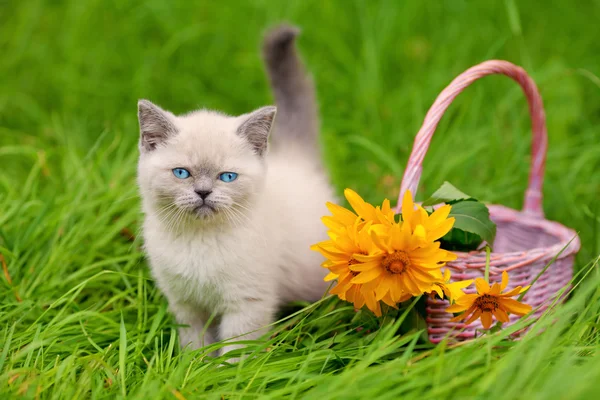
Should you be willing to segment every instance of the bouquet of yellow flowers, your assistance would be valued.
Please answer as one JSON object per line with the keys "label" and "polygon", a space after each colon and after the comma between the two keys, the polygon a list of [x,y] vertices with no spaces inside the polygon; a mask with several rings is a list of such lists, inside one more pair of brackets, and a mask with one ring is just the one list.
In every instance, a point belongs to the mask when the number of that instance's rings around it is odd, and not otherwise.
{"label": "bouquet of yellow flowers", "polygon": [[[345,301],[352,302],[357,310],[365,306],[377,316],[382,316],[382,303],[394,308],[400,303],[424,294],[445,298],[452,304],[446,311],[454,313],[463,312],[453,320],[466,320],[467,325],[480,317],[485,330],[492,326],[493,317],[500,322],[508,322],[508,313],[522,316],[530,311],[531,307],[511,298],[526,291],[528,287],[518,287],[506,293],[502,293],[508,284],[508,274],[504,271],[501,284],[494,283],[491,287],[485,279],[478,278],[474,281],[479,294],[465,294],[463,290],[472,284],[473,280],[450,282],[450,270],[443,266],[458,257],[450,250],[469,250],[477,248],[484,242],[493,243],[496,225],[489,219],[489,213],[484,205],[450,185],[446,182],[432,197],[421,205],[414,203],[411,193],[407,191],[402,201],[401,214],[397,214],[391,209],[389,200],[385,199],[380,206],[374,206],[366,202],[354,191],[347,189],[343,192],[353,211],[332,203],[326,204],[332,215],[323,217],[322,221],[328,229],[329,240],[312,245],[312,249],[321,253],[326,259],[321,265],[330,271],[324,280],[337,282],[330,292]],[[427,205],[446,203],[435,209]]]}

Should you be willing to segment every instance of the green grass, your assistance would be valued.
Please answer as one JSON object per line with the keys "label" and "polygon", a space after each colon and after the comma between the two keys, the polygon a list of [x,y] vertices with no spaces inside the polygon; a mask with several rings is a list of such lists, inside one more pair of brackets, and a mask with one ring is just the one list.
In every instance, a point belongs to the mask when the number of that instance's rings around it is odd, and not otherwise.
{"label": "green grass", "polygon": [[[600,248],[600,2],[591,0],[578,2],[482,1],[336,1],[167,2],[0,0],[0,249],[9,274],[0,276],[0,398],[102,398],[123,397],[145,399],[292,397],[319,398],[413,398],[550,399],[594,398],[600,391],[600,276],[597,271]],[[177,113],[203,106],[240,114],[272,101],[258,53],[262,31],[277,21],[290,20],[304,28],[299,45],[318,86],[326,161],[336,188],[352,187],[372,202],[394,196],[416,132],[432,100],[451,79],[470,66],[490,58],[506,59],[524,66],[538,83],[545,102],[550,133],[544,204],[547,216],[579,231],[583,244],[575,268],[583,278],[566,304],[554,307],[519,343],[505,339],[514,328],[455,348],[429,346],[420,340],[421,332],[399,328],[402,313],[381,321],[330,298],[300,310],[274,325],[271,337],[248,345],[253,356],[236,365],[217,367],[224,361],[203,356],[220,345],[192,352],[180,352],[168,306],[150,278],[138,239],[130,240],[140,227],[139,200],[135,186],[137,143],[136,99],[146,97]],[[526,104],[519,87],[507,78],[490,76],[460,96],[442,121],[425,162],[420,194],[421,199],[447,179],[466,192],[487,201],[520,208],[528,174],[530,137]]]}

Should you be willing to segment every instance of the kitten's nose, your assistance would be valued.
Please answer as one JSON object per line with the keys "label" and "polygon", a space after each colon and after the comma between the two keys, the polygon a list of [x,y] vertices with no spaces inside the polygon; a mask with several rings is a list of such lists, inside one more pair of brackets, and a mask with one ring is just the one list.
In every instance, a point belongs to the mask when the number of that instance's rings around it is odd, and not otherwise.
{"label": "kitten's nose", "polygon": [[202,200],[204,200],[213,192],[209,190],[195,190],[196,193],[200,196]]}

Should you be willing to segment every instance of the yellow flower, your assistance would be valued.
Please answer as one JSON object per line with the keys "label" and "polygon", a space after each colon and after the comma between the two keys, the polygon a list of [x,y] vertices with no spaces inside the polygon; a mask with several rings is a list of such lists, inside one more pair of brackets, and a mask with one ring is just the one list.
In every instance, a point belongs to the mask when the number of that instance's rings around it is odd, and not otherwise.
{"label": "yellow flower", "polygon": [[411,193],[408,189],[403,197],[402,206],[402,220],[410,225],[412,232],[420,225],[426,230],[426,241],[434,241],[442,237],[450,231],[455,221],[455,217],[447,218],[451,210],[451,205],[445,205],[439,208],[429,215],[423,207],[413,202]]}
{"label": "yellow flower", "polygon": [[381,206],[376,207],[364,201],[357,193],[350,189],[345,189],[344,193],[346,198],[355,212],[353,212],[341,206],[329,202],[326,204],[329,210],[334,215],[330,216],[326,216],[322,218],[323,223],[331,230],[338,230],[353,225],[358,217],[364,222],[371,222],[375,224],[382,224],[389,225],[394,222],[394,212],[391,208],[389,199],[385,199]]}
{"label": "yellow flower", "polygon": [[348,266],[353,271],[360,273],[352,279],[350,283],[363,284],[370,282],[375,282],[376,301],[382,299],[389,294],[393,302],[397,303],[405,300],[411,296],[418,296],[430,289],[432,284],[443,279],[441,268],[445,262],[456,259],[456,255],[448,251],[440,249],[440,242],[427,241],[427,233],[423,225],[418,225],[412,232],[409,223],[394,224],[384,232],[372,230],[370,234],[371,242],[366,243],[368,254],[355,254],[354,257],[359,263]]}
{"label": "yellow flower", "polygon": [[464,324],[469,324],[481,317],[483,328],[488,329],[492,326],[492,314],[499,322],[509,322],[508,313],[512,313],[516,315],[522,316],[530,312],[532,307],[510,298],[526,291],[530,286],[523,288],[519,286],[506,293],[501,293],[508,285],[509,278],[507,272],[503,271],[501,284],[495,283],[491,287],[483,278],[477,278],[475,282],[478,294],[466,294],[456,299],[456,303],[445,310],[452,313],[464,312],[458,316],[451,319],[454,321],[460,321],[469,318]]}
{"label": "yellow flower", "polygon": [[448,299],[451,304],[457,299],[465,295],[465,293],[461,290],[472,284],[473,280],[467,280],[454,282],[450,283],[451,273],[449,269],[445,269],[443,277],[443,281],[433,283],[429,290],[425,292],[432,294],[433,296],[435,292],[442,300],[445,295]]}
{"label": "yellow flower", "polygon": [[354,212],[331,202],[326,204],[332,215],[323,217],[322,221],[329,229],[329,240],[313,245],[311,249],[318,251],[327,259],[322,265],[330,271],[325,280],[337,280],[337,285],[330,291],[341,299],[352,302],[357,310],[365,305],[379,317],[381,313],[380,300],[393,307],[411,297],[433,292],[445,293],[452,298],[462,293],[460,283],[449,283],[449,276],[442,276],[441,269],[445,262],[456,259],[456,255],[440,248],[440,243],[434,241],[445,235],[452,227],[455,218],[447,218],[452,206],[445,206],[430,215],[419,205],[416,210],[410,192],[405,195],[403,205],[406,215],[403,222],[399,224],[395,222],[389,200],[385,199],[381,206],[376,207],[366,202],[354,191],[346,189],[344,193]]}
{"label": "yellow flower", "polygon": [[351,211],[341,206],[329,202],[325,204],[329,210],[332,214],[332,216],[325,216],[321,218],[322,221],[327,228],[334,231],[343,230],[347,227],[352,226],[359,217]]}
{"label": "yellow flower", "polygon": [[[337,279],[337,285],[331,289],[330,293],[336,295],[343,300],[352,302],[357,310],[366,305],[377,316],[381,316],[381,309],[379,301],[375,299],[375,292],[372,285],[355,284],[350,281],[358,274],[348,267],[358,262],[354,257],[354,254],[366,254],[370,242],[369,235],[371,228],[371,222],[364,224],[357,217],[353,225],[329,232],[330,239],[312,246],[312,250],[319,251],[327,260],[321,265],[331,271],[325,278],[325,282]],[[388,296],[383,300],[394,307],[395,305]],[[359,230],[359,224],[363,226]]]}

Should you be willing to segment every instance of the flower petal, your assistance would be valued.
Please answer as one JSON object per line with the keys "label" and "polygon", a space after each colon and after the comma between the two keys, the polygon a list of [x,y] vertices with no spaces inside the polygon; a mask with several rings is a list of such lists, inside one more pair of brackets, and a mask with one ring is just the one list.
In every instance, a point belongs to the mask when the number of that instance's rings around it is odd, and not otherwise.
{"label": "flower petal", "polygon": [[482,311],[481,310],[477,308],[474,312],[472,316],[466,321],[464,322],[466,326],[470,324],[477,319],[482,315]]}
{"label": "flower petal", "polygon": [[408,222],[402,222],[401,225],[395,225],[392,230],[392,237],[393,239],[392,244],[395,249],[407,249],[409,245],[411,234],[412,236],[410,225]]}
{"label": "flower petal", "polygon": [[522,316],[528,313],[532,310],[531,306],[517,301],[513,299],[507,298],[499,298],[499,302],[500,306],[510,313],[517,315]]}
{"label": "flower petal", "polygon": [[452,206],[447,204],[438,208],[428,217],[428,221],[432,226],[436,226],[444,222],[448,216],[451,210]]}
{"label": "flower petal", "polygon": [[426,239],[427,235],[426,231],[423,225],[419,224],[414,227],[413,235],[410,238],[408,250],[414,250],[420,247],[422,247],[428,244]]}
{"label": "flower petal", "polygon": [[389,306],[390,306],[397,309],[397,303],[393,301],[389,292],[380,300],[382,301]]}
{"label": "flower petal", "polygon": [[468,317],[474,312],[479,311],[473,306],[466,311],[458,316],[451,319],[451,321],[453,321],[454,322],[463,320]]}
{"label": "flower petal", "polygon": [[331,240],[326,240],[312,245],[311,244],[310,249],[314,251],[318,251],[320,247],[334,247],[334,242]]}
{"label": "flower petal", "polygon": [[512,297],[516,295],[521,293],[523,290],[521,286],[518,286],[505,293],[500,294],[499,297]]}
{"label": "flower petal", "polygon": [[507,286],[509,281],[509,277],[507,272],[505,271],[503,271],[502,274],[501,291],[503,291]]}
{"label": "flower petal", "polygon": [[365,299],[364,295],[360,292],[360,286],[358,285],[353,285],[352,289],[351,290],[352,295],[354,304],[356,309],[358,309],[362,308],[365,304]]}
{"label": "flower petal", "polygon": [[347,254],[342,252],[332,251],[323,247],[319,246],[318,245],[317,250],[317,251],[321,253],[325,258],[332,260],[336,260],[340,261],[349,259]]}
{"label": "flower petal", "polygon": [[363,287],[361,290],[361,292],[365,300],[368,309],[372,311],[377,317],[381,316],[381,310],[380,305],[378,301],[376,301],[375,297],[374,292]]}
{"label": "flower petal", "polygon": [[330,202],[326,202],[326,206],[328,209],[336,218],[338,220],[346,225],[352,225],[357,218],[356,214],[342,206]]}
{"label": "flower petal", "polygon": [[345,300],[345,295],[348,290],[353,286],[350,282],[351,275],[346,275],[348,276],[338,279],[337,285],[333,287],[330,291],[331,294],[337,295],[343,300]]}
{"label": "flower petal", "polygon": [[414,204],[410,190],[407,190],[404,195],[402,202],[402,220],[405,221],[409,221],[411,220],[414,213]]}
{"label": "flower petal", "polygon": [[381,275],[381,270],[377,268],[361,272],[351,280],[352,283],[357,284],[368,282],[374,279],[375,279]]}
{"label": "flower petal", "polygon": [[382,279],[375,291],[376,296],[376,300],[381,300],[389,293],[391,285],[392,285],[393,281],[390,279],[385,278],[383,279]]}
{"label": "flower petal", "polygon": [[424,270],[414,265],[410,268],[410,272],[414,274],[415,278],[419,279],[420,281],[427,282],[430,284],[434,283],[436,279],[442,278],[435,273],[437,271],[431,270]]}
{"label": "flower petal", "polygon": [[349,203],[359,216],[368,221],[372,221],[375,219],[374,208],[372,205],[364,201],[357,193],[352,190],[347,188],[344,192],[344,194]]}
{"label": "flower petal", "polygon": [[491,312],[487,311],[486,311],[481,314],[481,321],[484,329],[489,329],[491,326],[493,321]]}
{"label": "flower petal", "polygon": [[452,228],[455,222],[455,218],[453,217],[444,221],[438,226],[432,229],[427,232],[427,240],[436,240],[442,237],[448,233]]}
{"label": "flower petal", "polygon": [[382,203],[381,210],[381,212],[388,222],[394,222],[394,217],[395,213],[394,212],[391,208],[390,200],[386,198]]}
{"label": "flower petal", "polygon": [[380,283],[381,283],[385,277],[381,276],[371,281],[367,282],[363,284],[362,285],[361,291],[371,291],[374,293],[376,288],[379,287]]}
{"label": "flower petal", "polygon": [[418,239],[418,240],[425,241],[425,239],[427,235],[427,233],[424,226],[420,224],[416,226],[413,233]]}
{"label": "flower petal", "polygon": [[343,229],[345,225],[331,216],[325,216],[321,218],[322,223],[329,229],[335,231]]}
{"label": "flower petal", "polygon": [[475,302],[475,301],[479,296],[476,294],[464,294],[456,299],[456,303],[459,304],[463,305],[467,305],[469,306]]}
{"label": "flower petal", "polygon": [[416,283],[407,273],[401,275],[401,279],[404,285],[413,296],[417,296],[421,294],[422,292]]}
{"label": "flower petal", "polygon": [[327,268],[332,272],[338,275],[345,274],[347,274],[349,270],[348,265],[345,261],[344,263],[336,263],[328,266]]}
{"label": "flower petal", "polygon": [[447,308],[446,309],[445,311],[452,313],[456,313],[464,311],[468,309],[469,309],[470,306],[468,305],[460,305],[455,303]]}
{"label": "flower petal", "polygon": [[382,257],[381,253],[377,254],[367,255],[360,254],[358,253],[354,253],[351,257],[358,261],[364,263],[375,261],[380,262],[380,261]]}
{"label": "flower petal", "polygon": [[404,293],[399,297],[398,302],[399,303],[401,303],[407,301],[413,297],[413,296],[408,293]]}
{"label": "flower petal", "polygon": [[486,294],[490,291],[490,287],[488,283],[482,278],[476,278],[475,283],[478,294]]}
{"label": "flower petal", "polygon": [[361,263],[353,264],[349,265],[349,269],[353,271],[361,272],[362,271],[366,271],[377,267],[381,265],[380,264],[377,260],[373,261],[370,261],[365,263]]}
{"label": "flower petal", "polygon": [[494,317],[499,321],[504,323],[508,323],[509,322],[509,318],[507,313],[501,308],[499,308],[493,311],[493,313]]}
{"label": "flower petal", "polygon": [[396,275],[387,277],[387,279],[391,280],[390,290],[390,294],[393,301],[397,303],[401,301],[399,300],[404,296],[405,292],[404,291],[405,287],[402,282]]}
{"label": "flower petal", "polygon": [[457,299],[465,295],[462,289],[470,286],[473,280],[466,280],[464,281],[460,281],[451,283],[443,284],[442,287],[450,301]]}
{"label": "flower petal", "polygon": [[324,277],[324,281],[326,281],[327,282],[338,278],[339,275],[332,272],[329,273],[329,274]]}
{"label": "flower petal", "polygon": [[370,235],[374,245],[381,251],[385,251],[389,252],[393,250],[390,247],[386,242],[385,238],[376,230],[370,230]]}
{"label": "flower petal", "polygon": [[434,284],[430,287],[429,292],[430,293],[436,293],[440,299],[443,299],[444,297],[444,292],[442,288],[439,284]]}
{"label": "flower petal", "polygon": [[444,282],[449,282],[451,277],[451,272],[449,268],[445,268],[443,272],[443,276]]}
{"label": "flower petal", "polygon": [[451,322],[457,322],[462,321],[465,317],[466,313],[467,312],[463,313],[450,319]]}
{"label": "flower petal", "polygon": [[348,234],[346,234],[342,236],[337,237],[335,241],[335,245],[346,253],[356,252],[360,252],[361,251],[356,245],[350,238]]}
{"label": "flower petal", "polygon": [[495,282],[494,282],[491,287],[490,292],[489,290],[488,294],[496,296],[500,295],[501,290],[501,286],[499,283]]}

